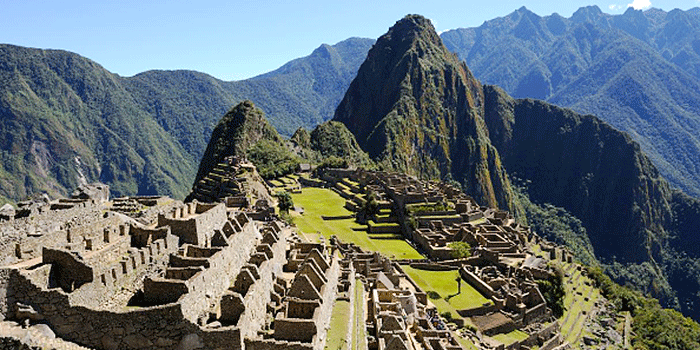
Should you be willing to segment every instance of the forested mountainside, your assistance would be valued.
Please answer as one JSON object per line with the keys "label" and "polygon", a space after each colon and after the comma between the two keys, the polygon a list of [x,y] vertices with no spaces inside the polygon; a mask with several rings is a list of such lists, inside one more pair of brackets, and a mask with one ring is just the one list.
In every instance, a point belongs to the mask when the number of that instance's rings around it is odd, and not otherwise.
{"label": "forested mountainside", "polygon": [[664,11],[656,9],[642,11],[629,8],[623,15],[607,15],[594,6],[579,9],[568,19],[557,14],[541,17],[523,7],[507,16],[488,21],[479,27],[453,30],[441,34],[446,46],[464,60],[482,82],[497,85],[513,96],[537,98],[584,113],[594,114],[632,137],[650,157],[664,177],[674,185],[695,196],[700,194],[700,102],[700,9]]}
{"label": "forested mountainside", "polygon": [[0,168],[0,200],[20,200],[33,193],[48,192],[54,196],[64,194],[81,182],[101,181],[110,184],[114,195],[161,193],[181,198],[187,193],[211,133],[219,118],[241,100],[250,99],[258,103],[284,135],[290,135],[300,126],[311,128],[330,117],[373,40],[352,38],[332,46],[322,45],[309,56],[292,61],[275,71],[243,81],[224,82],[202,73],[187,71],[150,71],[126,78],[111,73],[93,61],[73,53],[55,50],[42,50],[0,44],[0,130],[2,137]]}
{"label": "forested mountainside", "polygon": [[[444,47],[428,20],[412,14],[397,22],[372,48],[336,112],[335,119],[346,124],[361,146],[382,168],[412,173],[423,178],[441,178],[460,182],[465,191],[484,204],[506,208],[520,215],[520,209],[530,205],[559,207],[579,220],[595,253],[616,277],[660,298],[666,305],[682,307],[684,311],[697,317],[700,257],[695,248],[678,242],[698,242],[700,235],[689,223],[699,220],[698,201],[671,189],[637,143],[627,135],[594,116],[586,116],[542,102],[528,99],[514,100],[499,88],[481,85]],[[511,177],[527,185],[518,189],[510,183]],[[541,232],[557,238],[558,232]],[[524,199],[515,193],[524,192]]]}
{"label": "forested mountainside", "polygon": [[430,21],[420,16],[406,16],[380,38],[369,52],[336,112],[334,119],[344,123],[355,136],[360,146],[383,167],[423,177],[458,181],[481,203],[514,211],[512,196],[508,180],[498,159],[498,152],[489,142],[483,119],[483,95],[480,85],[463,62],[445,48]]}

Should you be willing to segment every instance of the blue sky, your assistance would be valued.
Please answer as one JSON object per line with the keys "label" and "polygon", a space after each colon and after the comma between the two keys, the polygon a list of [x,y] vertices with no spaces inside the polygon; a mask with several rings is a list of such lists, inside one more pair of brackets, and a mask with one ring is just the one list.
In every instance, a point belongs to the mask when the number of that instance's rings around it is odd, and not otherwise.
{"label": "blue sky", "polygon": [[639,8],[654,7],[669,11],[675,8],[686,10],[700,5],[700,0],[638,0],[579,2],[512,0],[463,1],[443,0],[365,1],[247,0],[157,1],[153,0],[91,1],[65,0],[61,1],[17,0],[0,0],[0,42],[31,47],[61,49],[75,52],[94,60],[113,72],[127,77],[150,69],[190,69],[204,72],[224,80],[239,80],[267,72],[277,68],[289,60],[307,55],[322,43],[332,44],[350,37],[377,38],[405,14],[416,13],[430,18],[438,31],[477,26],[492,18],[504,16],[522,6],[542,16],[556,12],[567,18],[581,6],[598,5],[605,13],[620,14],[630,5]]}

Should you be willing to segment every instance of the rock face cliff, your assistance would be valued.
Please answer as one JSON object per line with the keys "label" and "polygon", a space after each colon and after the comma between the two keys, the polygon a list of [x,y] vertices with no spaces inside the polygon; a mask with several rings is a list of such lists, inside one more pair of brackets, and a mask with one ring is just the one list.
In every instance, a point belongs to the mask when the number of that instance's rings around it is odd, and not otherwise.
{"label": "rock face cliff", "polygon": [[426,178],[454,179],[462,183],[468,193],[485,205],[514,209],[510,186],[496,149],[490,144],[483,118],[483,94],[481,85],[462,62],[445,48],[430,21],[418,15],[409,15],[399,21],[373,46],[336,111],[334,119],[345,124],[355,136],[360,147],[384,168],[400,171]]}
{"label": "rock face cliff", "polygon": [[700,286],[699,272],[700,253],[697,248],[700,238],[697,224],[700,220],[700,201],[671,188],[639,146],[628,135],[617,130],[594,116],[584,115],[540,101],[528,99],[513,99],[498,87],[484,86],[485,117],[492,143],[498,150],[505,168],[513,175],[528,182],[527,193],[534,203],[548,203],[564,208],[581,220],[597,256],[619,281],[630,283],[662,300],[666,305],[679,307],[688,315],[699,319],[697,290]]}

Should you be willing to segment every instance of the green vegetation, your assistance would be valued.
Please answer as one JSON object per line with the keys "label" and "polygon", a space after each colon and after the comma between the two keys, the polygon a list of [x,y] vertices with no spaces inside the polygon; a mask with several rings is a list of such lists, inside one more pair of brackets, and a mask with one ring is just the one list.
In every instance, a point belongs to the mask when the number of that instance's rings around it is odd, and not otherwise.
{"label": "green vegetation", "polygon": [[696,349],[700,349],[700,325],[675,310],[661,308],[657,303],[651,302],[644,307],[637,310],[634,317],[633,329],[636,335],[634,338],[634,345],[636,349],[662,349],[667,350]]}
{"label": "green vegetation", "polygon": [[552,310],[553,315],[558,318],[562,316],[565,308],[564,303],[564,298],[566,294],[564,283],[564,273],[559,265],[554,265],[554,273],[550,279],[546,280],[538,280],[536,281],[540,290],[548,305]]}
{"label": "green vegetation", "polygon": [[345,338],[347,334],[349,323],[348,317],[350,314],[350,302],[343,300],[336,300],[333,307],[331,318],[329,332],[328,330],[325,349],[330,350],[345,350],[350,348]]}
{"label": "green vegetation", "polygon": [[286,147],[284,141],[274,128],[269,124],[262,111],[250,101],[246,100],[235,106],[222,117],[214,129],[210,140],[202,159],[195,179],[195,183],[208,174],[216,164],[223,162],[227,157],[248,157],[258,168],[258,172],[265,178],[269,179],[283,175],[289,172],[295,158]]}
{"label": "green vegetation", "polygon": [[[318,159],[322,161],[322,165],[327,162],[332,162],[326,165],[342,165],[337,167],[346,167],[349,165],[366,168],[373,168],[374,164],[366,153],[361,149],[353,135],[344,124],[336,121],[328,121],[317,126],[310,134],[310,147],[316,154]],[[344,160],[340,163],[338,159]]]}
{"label": "green vegetation", "polygon": [[528,182],[511,176],[511,181],[514,185],[516,199],[524,210],[526,215],[527,221],[532,230],[545,238],[570,249],[576,259],[586,265],[598,266],[598,262],[594,255],[594,251],[586,230],[581,221],[563,208],[554,206],[548,203],[541,205],[536,204],[531,201],[527,193],[527,186]]}
{"label": "green vegetation", "polygon": [[0,56],[3,63],[0,69],[0,78],[3,82],[0,92],[0,153],[0,195],[15,201],[22,200],[34,193],[48,192],[52,197],[66,195],[76,187],[82,175],[89,181],[103,181],[109,184],[112,194],[116,196],[135,194],[162,194],[182,198],[186,194],[194,174],[195,160],[184,148],[177,138],[167,132],[144,107],[135,100],[123,83],[123,79],[110,73],[92,61],[65,51],[31,49],[8,45],[0,45]]}
{"label": "green vegetation", "polygon": [[634,348],[654,350],[660,349],[669,350],[691,349],[700,348],[700,324],[685,316],[675,310],[662,308],[656,299],[644,297],[638,292],[627,287],[623,287],[615,283],[597,267],[589,267],[588,273],[602,291],[603,295],[611,301],[619,311],[630,311],[634,318],[632,325],[633,330],[636,335],[633,339]]}
{"label": "green vegetation", "polygon": [[291,196],[289,192],[285,191],[280,191],[282,192],[277,192],[275,195],[278,201],[278,208],[282,211],[288,213],[290,209],[294,209],[294,203]]}
{"label": "green vegetation", "polygon": [[506,345],[510,345],[510,344],[524,340],[528,338],[528,334],[522,331],[516,329],[508,333],[502,333],[492,336],[492,338]]}
{"label": "green vegetation", "polygon": [[[700,72],[697,68],[700,52],[697,42],[697,29],[690,30],[687,23],[697,23],[697,15],[691,11],[636,11],[612,16],[595,7],[580,8],[570,19],[556,15],[539,17],[523,7],[504,18],[490,21],[478,28],[459,29],[443,33],[441,37],[448,48],[459,55],[482,81],[499,86],[516,98],[533,98],[572,108],[582,113],[596,115],[618,129],[628,133],[654,161],[662,175],[677,187],[696,197],[700,196],[700,168],[695,166],[700,158],[700,123],[683,121],[695,120],[700,113]],[[631,65],[645,69],[630,69]],[[641,106],[638,101],[648,101]]]}
{"label": "green vegetation", "polygon": [[450,312],[457,316],[457,310],[467,309],[481,306],[486,303],[493,303],[464,281],[461,282],[461,293],[458,295],[458,283],[455,278],[459,277],[458,271],[432,271],[416,269],[404,264],[402,267],[407,274],[418,284],[421,289],[427,292],[431,290],[444,298],[431,300],[436,306],[441,313],[446,312]]}
{"label": "green vegetation", "polygon": [[442,211],[447,211],[453,209],[451,205],[445,202],[440,202],[436,203],[420,203],[410,204],[406,205],[406,211],[411,214],[431,212]]}
{"label": "green vegetation", "polygon": [[[324,220],[322,216],[330,217],[353,216],[354,213],[344,208],[345,200],[336,193],[328,189],[320,188],[303,188],[301,193],[292,193],[292,199],[297,206],[301,206],[304,210],[304,214],[300,216],[294,216],[296,224],[300,231],[307,235],[319,232],[325,237],[329,238],[334,235],[344,242],[353,243],[368,251],[377,251],[389,257],[400,259],[422,259],[423,257],[404,240],[400,236],[370,235],[366,232],[367,226],[356,223],[354,218],[348,219],[338,219]],[[373,239],[375,236],[382,239]]]}
{"label": "green vegetation", "polygon": [[242,99],[251,98],[267,113],[272,123],[285,135],[289,135],[301,125],[311,128],[332,117],[337,103],[353,78],[374,40],[353,38],[331,46],[325,44],[308,56],[294,61],[279,70],[244,81],[224,82],[202,73],[190,71],[149,71],[130,77],[123,77],[110,73],[93,61],[67,51],[30,49],[11,45],[0,45],[0,55],[4,64],[0,69],[0,78],[4,83],[0,91],[0,154],[0,195],[15,201],[22,200],[32,194],[46,191],[52,196],[66,195],[76,187],[81,174],[89,181],[103,181],[110,185],[112,195],[158,194],[184,198],[190,188],[213,128],[223,114]]}
{"label": "green vegetation", "polygon": [[272,179],[293,173],[297,168],[300,162],[299,158],[291,153],[285,146],[277,142],[263,139],[254,144],[247,152],[247,156],[250,161],[255,164],[259,173],[263,179]]}
{"label": "green vegetation", "polygon": [[456,241],[458,242],[452,242],[448,244],[449,248],[453,249],[452,254],[452,256],[456,259],[466,258],[470,256],[471,256],[471,247],[468,243],[460,241]]}
{"label": "green vegetation", "polygon": [[347,160],[336,156],[331,156],[327,158],[326,158],[321,162],[315,170],[319,171],[326,168],[346,168],[350,165],[349,164]]}
{"label": "green vegetation", "polygon": [[377,40],[337,109],[333,120],[343,122],[356,138],[358,143],[381,168],[402,172],[429,179],[453,178],[462,183],[466,192],[474,197],[479,203],[515,212],[510,187],[496,150],[491,144],[483,124],[482,86],[455,54],[449,52],[443,45],[429,20],[417,15],[409,15],[399,21]]}

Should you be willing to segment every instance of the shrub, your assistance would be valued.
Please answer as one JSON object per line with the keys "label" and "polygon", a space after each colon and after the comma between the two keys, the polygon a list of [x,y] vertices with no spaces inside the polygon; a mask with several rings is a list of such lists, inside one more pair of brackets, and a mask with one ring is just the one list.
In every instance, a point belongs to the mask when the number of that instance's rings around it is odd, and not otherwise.
{"label": "shrub", "polygon": [[448,322],[453,320],[453,316],[452,316],[451,312],[447,311],[442,313],[439,315],[448,321]]}
{"label": "shrub", "polygon": [[440,299],[441,296],[440,295],[438,292],[434,291],[431,290],[426,292],[427,297],[434,300],[439,299]]}
{"label": "shrub", "polygon": [[554,274],[547,280],[538,280],[537,283],[540,290],[548,305],[552,310],[552,312],[557,318],[563,315],[564,309],[564,298],[566,294],[563,281],[564,274],[561,268],[557,264],[554,267]]}
{"label": "shrub", "polygon": [[278,200],[278,207],[280,211],[280,212],[284,212],[288,214],[289,210],[293,208],[294,206],[293,200],[289,192],[285,191],[281,191],[274,195]]}
{"label": "shrub", "polygon": [[451,255],[452,253],[453,258],[457,259],[466,258],[470,256],[471,256],[471,247],[467,242],[459,241],[455,241],[457,242],[452,242],[448,244],[448,247],[452,249]]}

